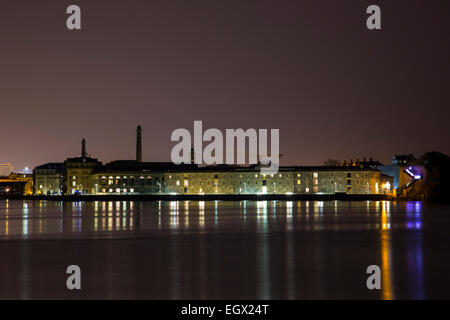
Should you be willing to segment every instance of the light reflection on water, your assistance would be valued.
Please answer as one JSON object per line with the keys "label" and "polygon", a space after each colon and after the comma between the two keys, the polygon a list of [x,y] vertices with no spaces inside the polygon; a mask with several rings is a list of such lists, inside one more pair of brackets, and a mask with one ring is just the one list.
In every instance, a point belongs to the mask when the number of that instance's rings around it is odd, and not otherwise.
{"label": "light reflection on water", "polygon": [[[389,201],[344,202],[334,201],[247,201],[235,202],[213,201],[166,201],[147,202],[113,201],[75,202],[19,201],[4,200],[0,202],[0,238],[43,235],[131,230],[169,229],[175,231],[182,229],[189,230],[229,227],[231,223],[239,229],[251,226],[276,222],[269,227],[277,229],[282,224],[287,231],[304,230],[344,230],[364,228],[368,230],[378,230],[403,229],[420,230],[422,226],[422,202],[393,203]],[[266,232],[269,228],[257,229]],[[391,219],[392,214],[396,215],[395,220]]]}
{"label": "light reflection on water", "polygon": [[[382,288],[379,299],[397,299],[395,269],[397,256],[394,246],[396,230],[414,232],[414,237],[404,244],[399,254],[407,258],[402,270],[407,275],[409,290],[408,297],[420,299],[425,298],[425,278],[423,244],[423,206],[421,202],[366,201],[358,202],[322,201],[245,201],[230,202],[220,201],[165,201],[143,202],[117,201],[74,202],[20,201],[0,201],[0,239],[17,239],[76,237],[85,238],[103,236],[114,237],[136,231],[147,235],[161,232],[172,235],[169,248],[170,256],[169,270],[171,277],[171,298],[183,298],[181,285],[183,248],[178,244],[176,236],[183,234],[256,234],[258,240],[254,243],[257,298],[264,299],[279,298],[277,292],[280,281],[284,283],[283,298],[294,299],[299,297],[299,279],[304,276],[297,271],[313,269],[308,283],[314,292],[313,298],[324,298],[329,279],[325,269],[329,263],[342,263],[348,256],[341,256],[345,249],[334,244],[331,251],[322,238],[314,236],[336,232],[340,234],[364,230],[377,233],[378,243],[373,244],[373,263],[379,263],[382,270]],[[196,252],[196,264],[199,274],[208,274],[207,246]],[[205,276],[199,276],[198,298],[207,298],[208,285]],[[296,239],[307,232],[315,235],[305,241]],[[363,255],[363,252],[348,253],[352,254]],[[299,261],[307,264],[299,266]],[[333,259],[337,251],[339,255]]]}

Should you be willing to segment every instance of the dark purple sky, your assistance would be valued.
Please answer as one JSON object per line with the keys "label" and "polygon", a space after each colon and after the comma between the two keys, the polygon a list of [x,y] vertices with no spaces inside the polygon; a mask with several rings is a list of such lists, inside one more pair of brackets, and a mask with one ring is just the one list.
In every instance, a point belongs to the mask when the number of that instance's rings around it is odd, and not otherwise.
{"label": "dark purple sky", "polygon": [[[175,128],[185,127],[193,131],[193,120],[203,120],[205,128],[280,128],[281,164],[322,164],[328,157],[343,159],[373,157],[387,163],[393,154],[406,153],[420,154],[433,150],[450,153],[450,18],[450,1],[350,1],[322,0],[294,1],[196,0],[124,1],[0,0],[0,163],[11,162],[16,170],[79,155],[81,138],[86,137],[88,152],[105,162],[120,159],[132,159],[135,155],[135,128],[139,123],[143,128],[144,161],[165,161],[170,159],[170,134]],[[370,4],[378,4],[382,10],[382,30],[373,32],[365,28],[365,9]],[[82,31],[67,31],[65,8],[70,4],[78,4],[82,10]]]}

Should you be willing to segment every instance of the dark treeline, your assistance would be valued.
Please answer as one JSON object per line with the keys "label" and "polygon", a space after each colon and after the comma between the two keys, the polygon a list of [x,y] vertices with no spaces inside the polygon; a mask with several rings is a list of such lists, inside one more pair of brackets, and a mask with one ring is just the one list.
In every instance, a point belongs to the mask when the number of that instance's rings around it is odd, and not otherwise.
{"label": "dark treeline", "polygon": [[425,166],[427,172],[424,192],[426,200],[438,202],[450,202],[450,157],[444,154],[435,151],[425,153],[419,160],[420,163]]}

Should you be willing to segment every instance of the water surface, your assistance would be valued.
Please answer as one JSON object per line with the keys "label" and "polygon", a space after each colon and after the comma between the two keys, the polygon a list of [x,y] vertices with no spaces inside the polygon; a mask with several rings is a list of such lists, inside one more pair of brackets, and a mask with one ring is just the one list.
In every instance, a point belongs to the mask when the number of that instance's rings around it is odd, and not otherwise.
{"label": "water surface", "polygon": [[[132,202],[128,201],[90,202],[15,201],[0,201],[0,298],[92,298],[163,299],[403,299],[450,298],[446,289],[450,284],[447,274],[450,269],[450,206],[427,205],[419,202],[365,201],[359,202],[325,201],[210,201]],[[82,291],[67,291],[65,268],[72,264],[80,265],[82,272]],[[366,267],[373,264],[379,265],[382,272],[382,290],[368,290],[366,286]]]}

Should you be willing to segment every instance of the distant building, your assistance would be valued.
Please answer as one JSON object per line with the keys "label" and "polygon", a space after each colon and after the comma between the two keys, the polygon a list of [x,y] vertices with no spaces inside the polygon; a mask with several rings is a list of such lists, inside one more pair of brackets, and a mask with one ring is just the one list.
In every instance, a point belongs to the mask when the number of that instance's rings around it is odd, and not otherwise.
{"label": "distant building", "polygon": [[5,163],[7,164],[0,164],[0,177],[9,177],[9,176],[13,171],[13,166],[9,163]]}
{"label": "distant building", "polygon": [[66,159],[63,163],[50,163],[37,167],[34,171],[35,184],[34,189],[34,194],[218,194],[331,194],[338,193],[361,194],[376,194],[382,192],[381,188],[380,171],[373,166],[380,163],[372,161],[350,166],[320,166],[314,167],[296,166],[280,167],[278,172],[272,175],[260,173],[260,166],[256,165],[244,167],[239,166],[221,165],[199,167],[194,164],[186,164],[176,165],[170,162],[142,162],[142,130],[139,125],[136,134],[136,160],[119,160],[104,164],[92,157],[87,156],[86,149],[86,142],[83,138],[80,157]]}
{"label": "distant building", "polygon": [[63,185],[63,180],[62,163],[48,163],[43,165],[36,167],[33,172],[34,182],[34,194],[45,195],[57,195],[61,194]]}
{"label": "distant building", "polygon": [[33,174],[14,173],[10,173],[9,177],[4,178],[0,178],[0,194],[26,195],[31,195],[33,192]]}
{"label": "distant building", "polygon": [[340,167],[280,167],[279,173],[270,175],[261,174],[258,166],[241,167],[224,165],[201,167],[194,165],[175,165],[171,163],[161,163],[126,161],[115,161],[99,167],[92,173],[96,194],[151,194],[155,193],[178,194],[287,194],[322,193],[326,194],[343,193],[361,194],[378,193],[380,177],[379,171],[370,168]]}
{"label": "distant building", "polygon": [[82,141],[82,150],[81,157],[71,158],[66,159],[63,165],[63,194],[90,194],[95,193],[95,182],[91,179],[93,178],[92,173],[101,163],[97,159],[87,156],[86,149],[86,142],[84,138]]}

